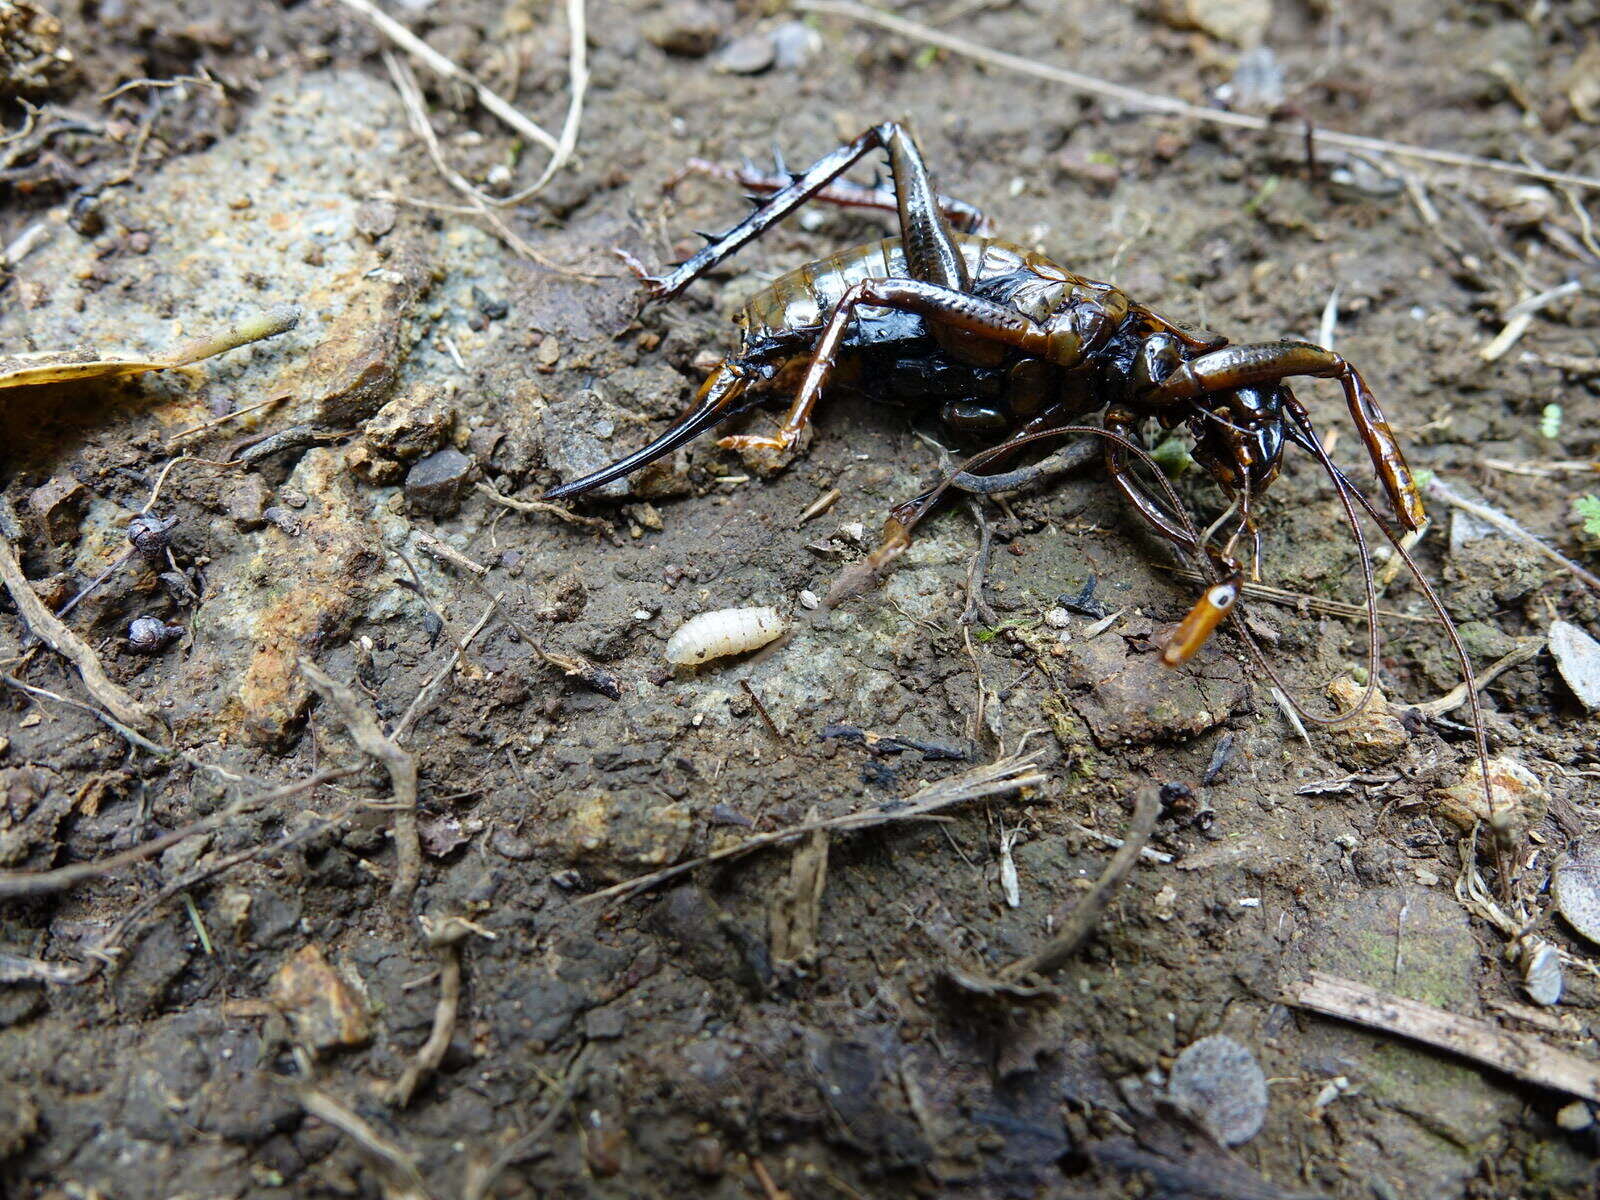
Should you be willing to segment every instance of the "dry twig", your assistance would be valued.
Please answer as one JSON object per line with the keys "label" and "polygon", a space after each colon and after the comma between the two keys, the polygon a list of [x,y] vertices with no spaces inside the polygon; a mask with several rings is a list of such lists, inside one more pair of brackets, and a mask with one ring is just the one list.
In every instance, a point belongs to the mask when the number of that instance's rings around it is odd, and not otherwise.
{"label": "dry twig", "polygon": [[352,773],[350,768],[327,771],[271,791],[241,797],[217,812],[107,858],[43,871],[0,871],[0,900],[21,897],[34,897],[71,889],[86,881],[112,873],[126,866],[149,858],[180,842],[218,828],[235,817],[274,801],[303,792]]}
{"label": "dry twig", "polygon": [[838,16],[881,28],[996,67],[1056,83],[1090,95],[1112,99],[1139,111],[1165,114],[1265,133],[1311,139],[1318,143],[1370,153],[1493,172],[1600,191],[1600,177],[1550,170],[1518,163],[1305,126],[1299,122],[1280,123],[1255,115],[1193,105],[1176,98],[1115,83],[1064,68],[1041,63],[846,0],[795,0],[793,7],[799,11]]}
{"label": "dry twig", "polygon": [[589,894],[583,899],[588,902],[630,897],[709,864],[735,859],[763,849],[789,844],[819,831],[852,832],[906,821],[931,819],[945,809],[971,800],[1012,793],[1045,782],[1046,777],[1038,768],[1033,754],[1011,756],[982,766],[960,776],[928,785],[905,800],[874,809],[803,822],[783,829],[757,834],[739,843]]}
{"label": "dry twig", "polygon": [[[1542,634],[1522,639],[1516,647],[1488,667],[1476,673],[1475,680],[1477,688],[1480,692],[1504,672],[1534,657],[1542,651],[1548,642]],[[1450,713],[1468,701],[1468,685],[1464,682],[1436,700],[1411,706],[1424,715],[1430,717],[1438,717]]]}
{"label": "dry twig", "polygon": [[295,1089],[295,1096],[305,1111],[349,1137],[373,1166],[380,1179],[385,1200],[431,1200],[414,1155],[377,1131],[372,1125],[342,1102],[316,1087],[307,1084]]}
{"label": "dry twig", "polygon": [[440,994],[429,1037],[388,1093],[388,1101],[399,1108],[407,1105],[421,1082],[435,1071],[445,1056],[457,1020],[461,990],[461,966],[460,943],[472,933],[492,939],[498,935],[460,917],[448,917],[436,923],[423,916],[420,920],[430,945],[436,950],[440,960]]}
{"label": "dry twig", "polygon": [[1121,847],[1116,852],[1091,890],[1079,900],[1061,922],[1059,933],[1040,949],[1002,970],[1001,977],[1012,982],[1031,975],[1047,975],[1068,961],[1089,938],[1106,906],[1131,871],[1152,834],[1161,809],[1160,790],[1154,784],[1141,789]]}
{"label": "dry twig", "polygon": [[514,130],[543,147],[553,155],[560,154],[560,143],[546,131],[466,71],[431,47],[384,13],[368,0],[338,0],[344,5],[368,19],[377,29],[407,53],[423,62],[438,74],[462,83],[473,90],[480,104]]}
{"label": "dry twig", "polygon": [[490,485],[482,482],[475,485],[475,489],[496,504],[522,513],[551,515],[568,524],[595,529],[613,536],[616,532],[610,523],[600,518],[582,515],[560,505],[549,502],[524,500],[505,496]]}
{"label": "dry twig", "polygon": [[1561,566],[1593,590],[1600,593],[1600,578],[1551,547],[1511,517],[1485,504],[1468,499],[1443,482],[1438,476],[1434,476],[1425,487],[1427,493],[1493,526],[1514,539],[1520,541]]}
{"label": "dry twig", "polygon": [[417,824],[417,769],[414,757],[383,732],[373,711],[360,701],[352,689],[335,681],[302,656],[298,663],[302,675],[339,717],[359,749],[382,763],[390,777],[394,810],[394,833],[397,855],[396,873],[391,889],[391,898],[406,900],[414,892],[420,876],[421,850]]}
{"label": "dry twig", "polygon": [[97,654],[81,638],[49,611],[29,584],[9,540],[0,534],[0,575],[16,606],[33,633],[76,667],[87,690],[119,723],[148,733],[158,728],[155,709],[135,699],[107,676]]}
{"label": "dry twig", "polygon": [[1600,1065],[1549,1045],[1532,1035],[1505,1030],[1491,1023],[1453,1013],[1353,981],[1315,972],[1310,979],[1289,986],[1287,1000],[1300,1007],[1406,1037],[1461,1055],[1526,1081],[1594,1101],[1600,1101]]}

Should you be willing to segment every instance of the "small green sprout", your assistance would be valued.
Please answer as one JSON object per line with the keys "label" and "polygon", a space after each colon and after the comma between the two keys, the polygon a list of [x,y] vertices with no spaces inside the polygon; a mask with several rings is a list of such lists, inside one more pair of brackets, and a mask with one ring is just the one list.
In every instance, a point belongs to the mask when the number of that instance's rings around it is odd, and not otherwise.
{"label": "small green sprout", "polygon": [[1549,440],[1556,440],[1560,435],[1563,418],[1563,407],[1556,403],[1549,403],[1542,410],[1539,429],[1542,437]]}
{"label": "small green sprout", "polygon": [[940,51],[938,47],[929,45],[924,47],[918,51],[913,60],[913,65],[918,69],[925,69],[933,65],[939,59]]}
{"label": "small green sprout", "polygon": [[1588,536],[1600,538],[1600,496],[1588,494],[1574,500],[1572,505],[1573,515],[1582,522],[1584,531]]}

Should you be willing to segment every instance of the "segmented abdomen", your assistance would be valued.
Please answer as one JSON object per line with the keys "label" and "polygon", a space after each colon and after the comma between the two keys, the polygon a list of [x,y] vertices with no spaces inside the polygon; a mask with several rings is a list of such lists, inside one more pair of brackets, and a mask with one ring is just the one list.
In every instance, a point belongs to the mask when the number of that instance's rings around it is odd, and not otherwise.
{"label": "segmented abdomen", "polygon": [[[789,271],[752,297],[734,318],[745,329],[747,341],[763,341],[821,329],[848,288],[867,279],[904,278],[908,272],[900,238],[891,238],[847,249]],[[974,280],[1021,269],[1025,252],[1008,242],[957,233],[956,240]]]}

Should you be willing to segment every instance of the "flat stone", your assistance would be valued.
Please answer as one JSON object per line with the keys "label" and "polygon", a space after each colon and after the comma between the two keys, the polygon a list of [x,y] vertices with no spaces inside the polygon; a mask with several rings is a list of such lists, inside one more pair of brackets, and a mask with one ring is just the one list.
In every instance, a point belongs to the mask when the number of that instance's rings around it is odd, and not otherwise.
{"label": "flat stone", "polygon": [[1549,633],[1550,649],[1562,677],[1576,698],[1591,712],[1600,710],[1600,644],[1583,629],[1569,622],[1558,620],[1552,623]]}

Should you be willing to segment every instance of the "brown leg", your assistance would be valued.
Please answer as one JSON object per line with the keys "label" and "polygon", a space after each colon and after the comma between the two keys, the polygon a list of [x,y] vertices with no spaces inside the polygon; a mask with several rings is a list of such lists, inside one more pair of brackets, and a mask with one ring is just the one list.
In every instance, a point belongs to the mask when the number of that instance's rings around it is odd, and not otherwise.
{"label": "brown leg", "polygon": [[866,280],[851,287],[838,303],[814,351],[810,366],[776,435],[737,435],[719,440],[725,448],[760,457],[785,455],[796,445],[810,419],[822,389],[836,365],[843,341],[858,306],[884,307],[914,313],[942,328],[1036,353],[1042,350],[1048,337],[1035,322],[1015,311],[960,291],[914,279]]}
{"label": "brown leg", "polygon": [[1162,404],[1195,398],[1203,393],[1258,384],[1276,383],[1292,376],[1332,378],[1340,381],[1352,419],[1396,514],[1409,531],[1420,529],[1425,520],[1420,491],[1388,422],[1359,373],[1343,357],[1310,343],[1287,342],[1225,347],[1183,364],[1139,400],[1143,403]]}

